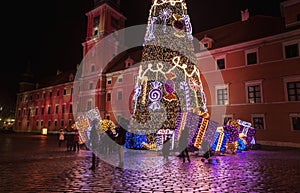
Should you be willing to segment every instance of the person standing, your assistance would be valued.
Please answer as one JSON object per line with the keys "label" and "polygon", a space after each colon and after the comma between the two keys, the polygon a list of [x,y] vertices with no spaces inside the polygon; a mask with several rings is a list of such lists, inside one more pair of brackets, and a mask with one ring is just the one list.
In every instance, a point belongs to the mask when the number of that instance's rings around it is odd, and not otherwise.
{"label": "person standing", "polygon": [[188,140],[189,130],[190,129],[186,128],[182,131],[179,141],[179,149],[182,150],[179,157],[182,158],[183,163],[185,163],[185,162],[186,157],[189,163],[190,161],[190,159],[188,149]]}
{"label": "person standing", "polygon": [[64,140],[64,132],[62,128],[61,128],[59,132],[59,146],[60,148]]}
{"label": "person standing", "polygon": [[93,170],[95,170],[96,166],[96,156],[95,152],[98,147],[99,138],[97,130],[97,127],[99,123],[99,120],[95,119],[94,119],[92,123],[92,127],[90,133],[90,143],[92,154],[92,164],[90,168],[88,169]]}
{"label": "person standing", "polygon": [[163,143],[162,152],[164,160],[168,161],[168,159],[170,152],[171,142],[170,137],[167,137],[164,141]]}
{"label": "person standing", "polygon": [[115,140],[114,140],[118,145],[118,149],[119,163],[118,167],[121,168],[124,166],[124,148],[123,146],[125,145],[126,133],[127,131],[120,125],[119,124],[116,128],[116,133]]}
{"label": "person standing", "polygon": [[74,132],[74,148],[73,146],[74,149],[72,150],[79,152],[80,148],[80,143],[79,145],[80,138],[78,137],[80,137],[77,129],[75,129]]}

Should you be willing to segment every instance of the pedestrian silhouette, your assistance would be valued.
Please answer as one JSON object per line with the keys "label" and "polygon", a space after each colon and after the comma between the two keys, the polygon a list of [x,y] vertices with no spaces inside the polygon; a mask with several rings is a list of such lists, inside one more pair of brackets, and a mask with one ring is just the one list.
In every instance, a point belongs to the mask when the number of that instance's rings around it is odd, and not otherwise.
{"label": "pedestrian silhouette", "polygon": [[168,161],[169,155],[170,154],[171,142],[170,137],[167,137],[164,141],[163,143],[162,152],[164,160]]}
{"label": "pedestrian silhouette", "polygon": [[180,156],[179,156],[182,160],[184,164],[185,162],[186,157],[189,163],[190,161],[190,159],[188,149],[188,140],[189,130],[190,129],[186,128],[181,132],[181,135],[179,141],[179,150],[181,150]]}
{"label": "pedestrian silhouette", "polygon": [[64,136],[64,132],[62,128],[61,128],[59,132],[59,144],[58,144],[60,148],[65,138]]}

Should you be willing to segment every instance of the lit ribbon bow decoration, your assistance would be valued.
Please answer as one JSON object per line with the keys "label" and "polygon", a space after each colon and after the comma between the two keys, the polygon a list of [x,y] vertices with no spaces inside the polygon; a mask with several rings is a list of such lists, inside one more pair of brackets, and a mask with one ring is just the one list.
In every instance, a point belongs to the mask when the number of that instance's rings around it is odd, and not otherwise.
{"label": "lit ribbon bow decoration", "polygon": [[160,11],[159,16],[162,20],[163,18],[164,23],[163,24],[163,32],[166,33],[166,21],[170,18],[172,14],[172,10],[171,10],[168,8],[164,8],[164,9]]}

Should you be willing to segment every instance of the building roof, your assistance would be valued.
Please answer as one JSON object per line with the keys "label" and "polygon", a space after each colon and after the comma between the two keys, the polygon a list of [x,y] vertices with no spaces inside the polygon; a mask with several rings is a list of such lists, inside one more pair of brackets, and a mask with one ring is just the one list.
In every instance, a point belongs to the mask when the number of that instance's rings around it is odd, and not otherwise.
{"label": "building roof", "polygon": [[206,36],[213,40],[213,44],[212,49],[214,49],[236,44],[258,39],[278,34],[283,32],[287,29],[285,29],[284,19],[280,17],[275,17],[258,15],[251,17],[245,21],[239,21],[218,27],[195,34],[194,36],[200,41]]}

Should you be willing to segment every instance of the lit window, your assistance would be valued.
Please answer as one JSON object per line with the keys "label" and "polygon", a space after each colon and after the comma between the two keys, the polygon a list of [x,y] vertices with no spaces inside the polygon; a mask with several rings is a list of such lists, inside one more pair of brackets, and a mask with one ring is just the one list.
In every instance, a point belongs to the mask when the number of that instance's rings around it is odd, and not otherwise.
{"label": "lit window", "polygon": [[251,86],[248,86],[248,103],[261,103],[261,96],[260,85],[255,85]]}
{"label": "lit window", "polygon": [[258,130],[264,130],[265,128],[265,120],[264,115],[252,115],[252,123],[254,128]]}
{"label": "lit window", "polygon": [[228,103],[228,92],[226,88],[224,89],[217,89],[217,104],[220,105],[227,105]]}
{"label": "lit window", "polygon": [[285,48],[285,57],[288,58],[298,57],[299,56],[299,52],[298,45],[296,42],[296,44],[286,45]]}
{"label": "lit window", "polygon": [[287,83],[287,87],[288,101],[300,101],[300,81],[296,81],[298,82],[289,82]]}
{"label": "lit window", "polygon": [[216,86],[215,91],[216,89],[216,101],[217,105],[227,105],[229,104],[228,89],[228,85],[218,85],[220,86]]}

